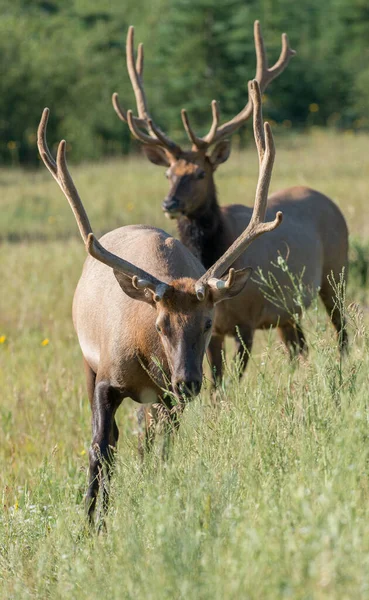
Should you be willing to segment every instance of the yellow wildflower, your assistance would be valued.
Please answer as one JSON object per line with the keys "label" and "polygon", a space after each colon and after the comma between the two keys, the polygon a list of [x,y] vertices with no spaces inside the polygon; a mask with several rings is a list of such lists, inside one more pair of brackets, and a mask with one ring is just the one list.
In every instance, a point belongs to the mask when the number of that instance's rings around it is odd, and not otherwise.
{"label": "yellow wildflower", "polygon": [[0,338],[0,344],[3,344],[6,340],[7,339],[6,335],[1,335]]}
{"label": "yellow wildflower", "polygon": [[42,346],[47,346],[49,343],[49,339],[47,338],[45,338],[41,343]]}

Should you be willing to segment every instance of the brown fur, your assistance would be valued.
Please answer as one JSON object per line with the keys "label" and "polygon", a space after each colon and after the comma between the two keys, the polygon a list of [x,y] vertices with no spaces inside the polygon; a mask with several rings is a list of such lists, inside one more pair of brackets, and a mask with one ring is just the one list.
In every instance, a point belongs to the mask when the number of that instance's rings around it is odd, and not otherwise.
{"label": "brown fur", "polygon": [[[143,405],[152,404],[159,398],[174,428],[178,427],[178,404],[200,392],[202,381],[202,365],[205,350],[211,335],[213,308],[216,303],[235,296],[242,290],[250,274],[249,270],[237,270],[221,284],[220,279],[212,280],[206,293],[199,289],[195,292],[195,285],[202,286],[203,266],[181,243],[159,229],[140,225],[120,228],[105,235],[99,243],[94,236],[87,214],[67,167],[65,139],[59,143],[56,162],[47,145],[46,133],[49,111],[46,107],[43,112],[38,129],[37,140],[40,156],[65,195],[72,209],[88,254],[75,294],[73,304],[73,320],[83,354],[88,393],[92,411],[92,443],[90,449],[89,487],[86,498],[89,516],[92,521],[99,489],[103,491],[103,505],[107,508],[108,490],[107,486],[119,433],[115,418],[116,411],[124,398],[129,396]],[[151,422],[146,413],[141,421]],[[219,277],[225,272],[219,267]],[[147,432],[151,441],[151,432]]]}
{"label": "brown fur", "polygon": [[[202,365],[206,346],[210,342],[214,304],[236,293],[237,281],[230,289],[218,291],[207,290],[205,300],[199,301],[195,293],[195,284],[205,270],[199,261],[179,242],[161,230],[147,226],[126,226],[108,233],[100,240],[105,249],[141,268],[169,286],[161,300],[155,301],[151,290],[134,288],[132,278],[111,268],[89,256],[86,260],[73,302],[73,319],[84,359],[90,401],[92,407],[93,437],[90,452],[90,482],[86,500],[91,519],[94,511],[100,482],[104,479],[102,458],[111,465],[118,437],[115,413],[124,398],[129,397],[144,405],[162,402],[167,409],[173,427],[178,428],[178,411],[172,412],[173,396],[166,395],[165,391],[169,386],[180,401],[200,392],[202,378]],[[147,430],[146,447],[151,444],[153,434],[151,425]],[[145,409],[140,420],[146,424],[153,421]],[[107,492],[103,501],[107,504]]]}
{"label": "brown fur", "polygon": [[[156,329],[156,321],[166,318],[175,330],[177,320],[192,319],[196,330],[198,321],[211,317],[212,307],[208,301],[202,303],[197,300],[194,288],[195,282],[204,271],[200,263],[178,242],[160,230],[148,227],[132,226],[120,228],[104,236],[101,241],[108,250],[135,263],[139,267],[144,265],[149,272],[171,285],[163,300],[157,304],[144,301],[136,301],[123,293],[112,270],[90,257],[86,259],[84,270],[76,291],[73,307],[74,322],[85,359],[97,376],[97,380],[107,379],[125,395],[127,388],[135,401],[146,402],[141,393],[151,388],[155,397],[162,392],[156,383],[150,380],[149,374],[157,368],[149,364],[152,356],[156,356],[167,369],[168,361]],[[138,359],[142,359],[148,366],[149,373],[143,372]],[[164,384],[163,378],[159,377],[159,386]],[[96,296],[101,300],[96,305]],[[171,380],[173,374],[167,373]]]}

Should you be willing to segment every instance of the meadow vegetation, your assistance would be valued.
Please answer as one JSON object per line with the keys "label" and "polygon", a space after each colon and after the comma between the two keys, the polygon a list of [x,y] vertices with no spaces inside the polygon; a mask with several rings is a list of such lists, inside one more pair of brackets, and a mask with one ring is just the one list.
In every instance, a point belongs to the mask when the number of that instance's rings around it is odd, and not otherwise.
{"label": "meadow vegetation", "polygon": [[[333,330],[318,301],[303,318],[310,351],[307,359],[290,363],[274,332],[259,332],[247,373],[239,384],[230,345],[227,349],[227,371],[217,407],[212,406],[207,374],[203,393],[187,408],[168,463],[162,462],[156,449],[142,467],[137,454],[137,427],[134,404],[127,400],[118,415],[121,434],[106,533],[96,536],[87,535],[82,499],[86,489],[90,420],[80,352],[71,319],[71,301],[85,255],[70,208],[46,170],[31,171],[0,170],[0,267],[1,279],[0,312],[0,425],[1,437],[0,596],[3,600],[84,598],[165,599],[334,599],[369,598],[369,454],[368,421],[369,326],[367,285],[369,222],[366,216],[369,173],[368,136],[312,132],[308,135],[281,135],[275,130],[277,153],[271,191],[294,184],[309,184],[333,198],[346,216],[352,236],[350,278],[346,301],[349,319],[350,355],[340,362]],[[168,187],[162,171],[138,157],[70,167],[95,230],[101,233],[121,224],[144,222],[175,232],[174,223],[164,219],[159,205]],[[243,153],[235,152],[216,176],[221,202],[251,203],[258,174],[255,149],[252,143]]]}

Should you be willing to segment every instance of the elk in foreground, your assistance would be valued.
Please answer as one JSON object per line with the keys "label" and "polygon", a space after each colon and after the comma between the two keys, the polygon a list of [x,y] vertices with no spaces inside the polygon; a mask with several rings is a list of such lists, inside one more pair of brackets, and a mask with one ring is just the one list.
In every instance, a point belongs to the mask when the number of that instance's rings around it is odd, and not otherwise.
{"label": "elk in foreground", "polygon": [[[159,229],[142,225],[126,226],[107,233],[99,241],[94,237],[87,215],[67,167],[65,153],[65,141],[60,142],[55,162],[47,146],[46,135],[48,109],[45,109],[38,129],[38,148],[43,161],[61,188],[73,211],[88,254],[75,294],[73,304],[73,320],[83,355],[92,414],[92,441],[89,457],[89,484],[86,501],[89,515],[92,521],[99,490],[99,481],[103,491],[103,502],[107,504],[108,494],[103,475],[104,462],[112,465],[112,451],[116,446],[119,434],[114,414],[124,398],[129,397],[141,404],[150,404],[161,398],[162,403],[169,408],[198,394],[202,383],[202,365],[205,350],[211,336],[214,305],[241,292],[249,277],[251,269],[234,270],[232,265],[251,242],[264,233],[273,230],[280,224],[282,216],[279,212],[273,222],[265,223],[267,197],[274,158],[273,137],[267,123],[264,130],[261,118],[256,125],[255,134],[260,160],[260,171],[253,216],[247,228],[224,254],[206,271],[198,259],[180,242]],[[165,393],[166,381],[170,382],[171,394]],[[260,141],[265,135],[265,144],[262,150]],[[156,368],[159,361],[161,369]]]}
{"label": "elk in foreground", "polygon": [[[165,135],[153,121],[149,112],[143,86],[143,45],[139,44],[137,61],[135,65],[133,30],[131,26],[127,38],[127,67],[135,95],[138,113],[136,118],[130,110],[126,112],[119,103],[117,94],[113,94],[113,105],[121,120],[128,122],[132,135],[142,142],[147,157],[155,164],[167,167],[166,174],[171,186],[163,205],[166,216],[176,218],[180,239],[200,260],[206,269],[224,253],[250,221],[252,209],[242,205],[219,206],[213,175],[217,167],[228,159],[230,152],[230,141],[223,138],[233,134],[252,115],[254,105],[254,119],[260,119],[260,93],[255,104],[249,99],[243,110],[229,122],[219,125],[219,113],[216,101],[212,102],[213,121],[208,134],[201,138],[194,133],[185,110],[182,110],[183,125],[192,144],[191,150],[184,150]],[[247,255],[247,261],[255,270],[260,269],[265,273],[271,271],[281,287],[289,285],[286,274],[272,266],[279,254],[288,255],[288,268],[293,275],[300,275],[304,271],[303,282],[308,291],[303,302],[308,306],[317,289],[336,330],[341,351],[348,345],[344,319],[337,308],[335,295],[327,278],[332,273],[337,281],[343,269],[347,272],[348,234],[345,219],[336,205],[324,195],[307,187],[292,187],[273,194],[268,201],[269,211],[282,210],[285,216],[282,227],[270,236],[265,244],[256,243]],[[222,352],[225,335],[235,337],[242,371],[246,366],[256,329],[276,327],[291,355],[304,352],[307,348],[303,331],[291,314],[298,312],[291,295],[284,310],[273,305],[264,297],[258,282],[250,281],[245,292],[217,308],[212,337],[208,351],[211,363],[219,377],[222,372]],[[289,46],[287,36],[283,33],[281,55],[276,64],[269,69],[259,23],[255,21],[254,32],[257,62],[256,77],[262,92],[268,83],[283,71],[294,52]],[[246,257],[241,257],[236,264],[238,268],[244,266]],[[214,149],[209,154],[209,148],[214,145]]]}

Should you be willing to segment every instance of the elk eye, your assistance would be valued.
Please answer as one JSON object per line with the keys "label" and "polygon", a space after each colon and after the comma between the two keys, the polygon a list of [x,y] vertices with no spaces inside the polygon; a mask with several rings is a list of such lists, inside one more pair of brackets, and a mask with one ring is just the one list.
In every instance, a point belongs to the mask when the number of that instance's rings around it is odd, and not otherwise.
{"label": "elk eye", "polygon": [[212,326],[212,321],[209,319],[205,324],[204,331],[205,329],[205,332],[209,331]]}
{"label": "elk eye", "polygon": [[201,170],[202,171],[198,172],[197,177],[197,179],[203,179],[205,176],[205,171]]}

